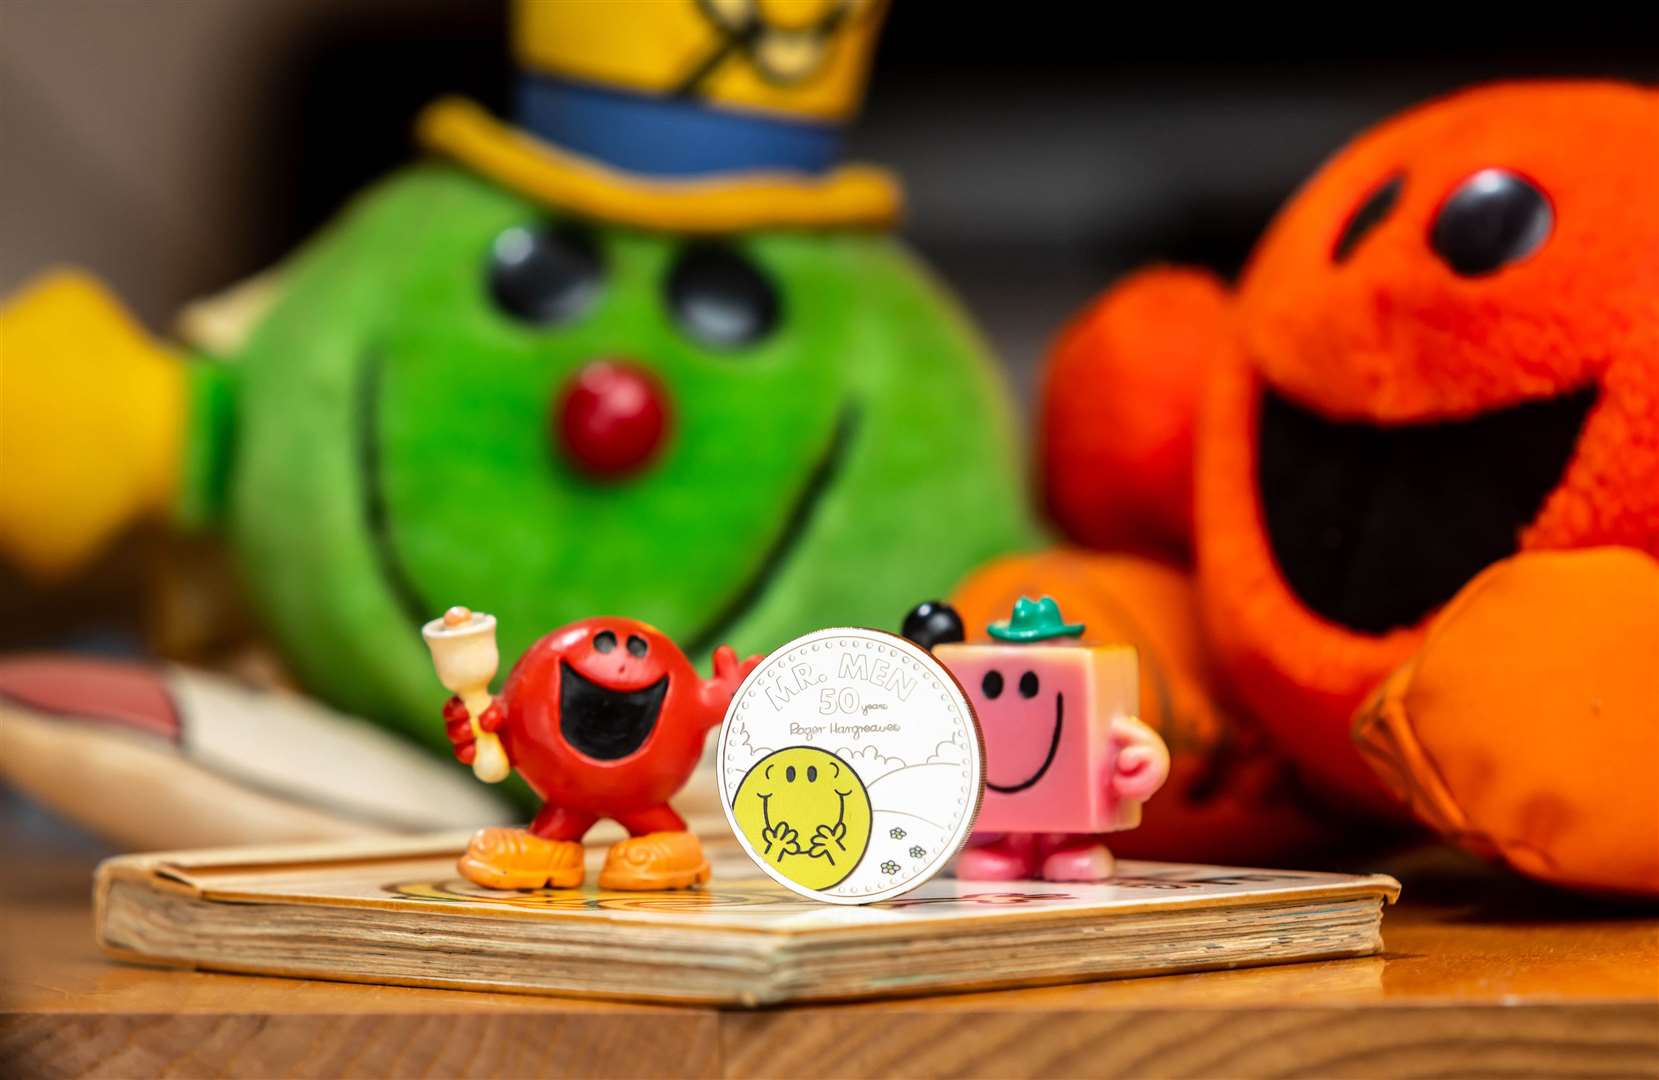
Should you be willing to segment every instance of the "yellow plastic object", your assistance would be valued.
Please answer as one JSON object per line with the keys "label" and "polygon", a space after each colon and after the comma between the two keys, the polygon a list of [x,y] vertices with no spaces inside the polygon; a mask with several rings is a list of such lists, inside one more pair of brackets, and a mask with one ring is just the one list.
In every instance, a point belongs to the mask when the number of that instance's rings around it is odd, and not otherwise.
{"label": "yellow plastic object", "polygon": [[146,515],[166,508],[177,492],[187,407],[186,372],[177,355],[151,339],[101,284],[82,272],[61,269],[36,280],[0,305],[0,555],[44,581],[62,577],[90,560],[119,531]]}
{"label": "yellow plastic object", "polygon": [[613,4],[517,0],[513,47],[521,65],[542,74],[653,95],[682,93],[688,78],[702,75],[695,86],[700,97],[718,107],[760,111],[807,120],[842,121],[856,111],[863,98],[869,63],[886,5],[880,0],[708,0],[637,4],[621,15]]}
{"label": "yellow plastic object", "polygon": [[707,178],[663,180],[626,173],[561,150],[494,118],[480,107],[464,99],[445,98],[428,105],[417,121],[417,138],[427,148],[450,158],[502,185],[539,202],[603,220],[672,231],[720,232],[784,226],[885,228],[895,223],[902,208],[902,189],[891,173],[870,165],[844,164],[821,177],[785,172],[746,172]]}

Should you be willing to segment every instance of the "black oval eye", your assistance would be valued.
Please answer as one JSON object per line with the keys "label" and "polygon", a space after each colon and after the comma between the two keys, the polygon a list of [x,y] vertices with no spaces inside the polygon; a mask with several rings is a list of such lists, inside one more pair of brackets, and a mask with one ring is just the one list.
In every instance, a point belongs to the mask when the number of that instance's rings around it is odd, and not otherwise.
{"label": "black oval eye", "polygon": [[1554,212],[1546,196],[1528,180],[1505,169],[1487,168],[1468,178],[1450,195],[1437,214],[1430,232],[1430,248],[1459,276],[1482,276],[1529,256],[1543,244],[1553,228]]}
{"label": "black oval eye", "polygon": [[807,780],[810,782],[816,782],[818,776],[818,772],[815,766],[808,766],[806,773]]}
{"label": "black oval eye", "polygon": [[600,632],[594,637],[593,644],[595,651],[602,653],[609,653],[616,647],[617,637],[612,631],[606,630]]}
{"label": "black oval eye", "polygon": [[539,326],[568,321],[588,309],[599,295],[604,274],[598,244],[591,232],[569,222],[540,228],[512,227],[499,234],[492,247],[489,270],[489,289],[498,306],[516,318]]}
{"label": "black oval eye", "polygon": [[626,644],[627,651],[635,658],[642,658],[648,653],[648,645],[644,638],[637,635],[629,635]]}
{"label": "black oval eye", "polygon": [[941,601],[926,601],[913,608],[904,618],[901,629],[901,635],[930,651],[936,644],[960,642],[965,641],[965,630],[959,613],[951,606]]}
{"label": "black oval eye", "polygon": [[776,325],[779,307],[777,294],[770,282],[746,258],[728,247],[712,244],[698,244],[685,249],[666,281],[668,306],[679,327],[689,338],[715,349],[731,349],[751,345],[766,337]]}
{"label": "black oval eye", "polygon": [[793,783],[796,779],[797,773],[796,767],[791,765],[786,768],[785,777],[787,782]]}
{"label": "black oval eye", "polygon": [[1003,676],[998,671],[992,670],[987,672],[982,679],[981,689],[985,697],[993,700],[1000,696],[1004,686]]}
{"label": "black oval eye", "polygon": [[1404,174],[1396,173],[1387,179],[1370,193],[1351,214],[1338,237],[1332,252],[1332,261],[1339,264],[1345,261],[1363,238],[1386,218],[1395,205],[1403,188]]}
{"label": "black oval eye", "polygon": [[1027,671],[1021,677],[1019,684],[1019,691],[1022,696],[1028,699],[1036,696],[1039,691],[1039,679],[1035,672]]}

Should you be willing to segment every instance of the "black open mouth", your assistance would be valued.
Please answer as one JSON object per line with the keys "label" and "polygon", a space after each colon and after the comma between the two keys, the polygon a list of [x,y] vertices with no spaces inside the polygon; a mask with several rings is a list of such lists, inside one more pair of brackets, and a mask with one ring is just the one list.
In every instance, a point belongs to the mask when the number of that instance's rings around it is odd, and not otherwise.
{"label": "black open mouth", "polygon": [[1286,583],[1303,604],[1322,618],[1367,635],[1415,625],[1453,597],[1477,572],[1517,550],[1520,534],[1560,482],[1597,393],[1593,388],[1484,413],[1468,420],[1394,425],[1330,421],[1264,386],[1258,426],[1258,489],[1267,538]]}
{"label": "black open mouth", "polygon": [[832,489],[842,470],[859,423],[860,411],[855,402],[847,402],[838,414],[831,440],[797,495],[785,520],[785,525],[746,583],[704,627],[687,639],[687,655],[698,656],[724,642],[733,626],[768,592],[774,580],[809,527],[824,496]]}
{"label": "black open mouth", "polygon": [[1027,789],[1039,782],[1054,762],[1060,742],[1063,726],[1063,693],[1055,693],[1055,715],[1050,744],[1043,762],[1035,772],[1023,781],[1008,785],[997,784],[987,778],[985,787],[1002,794],[1013,794]]}
{"label": "black open mouth", "polygon": [[399,607],[417,628],[443,607],[430,605],[416,587],[397,556],[391,533],[391,523],[382,483],[378,423],[382,358],[379,353],[371,350],[363,357],[356,386],[357,456],[364,489],[364,511],[369,535],[382,575]]}
{"label": "black open mouth", "polygon": [[603,686],[583,676],[566,662],[560,661],[560,730],[567,743],[586,756],[599,760],[613,760],[625,757],[639,749],[655,729],[668,688],[669,677],[665,675],[647,687],[631,691],[620,691]]}
{"label": "black open mouth", "polygon": [[[832,437],[793,501],[783,527],[749,578],[704,626],[686,638],[685,652],[693,658],[711,650],[729,636],[729,631],[766,593],[811,524],[820,503],[839,478],[859,423],[860,411],[855,401],[845,403],[837,416]],[[424,597],[397,555],[390,517],[383,490],[381,453],[378,442],[378,409],[383,358],[372,350],[363,361],[357,386],[358,458],[364,484],[364,509],[370,538],[385,581],[405,614],[417,627],[443,608]]]}

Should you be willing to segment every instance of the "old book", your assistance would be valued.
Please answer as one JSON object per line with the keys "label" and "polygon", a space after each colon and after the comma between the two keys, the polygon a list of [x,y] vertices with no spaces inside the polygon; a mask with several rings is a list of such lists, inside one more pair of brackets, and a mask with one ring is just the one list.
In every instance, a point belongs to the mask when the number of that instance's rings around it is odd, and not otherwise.
{"label": "old book", "polygon": [[1124,861],[1111,884],[983,883],[941,878],[897,900],[865,907],[834,907],[799,898],[766,879],[730,842],[709,845],[716,877],[704,889],[661,893],[605,893],[591,886],[604,848],[592,848],[588,888],[512,893],[477,888],[454,873],[464,834],[416,840],[370,841],[123,856],[105,861],[96,877],[96,933],[105,950],[120,959],[214,970],[407,985],[587,995],[662,1001],[754,1005],[1030,985],[1369,955],[1380,951],[1382,907],[1397,896],[1399,884],[1390,877]]}

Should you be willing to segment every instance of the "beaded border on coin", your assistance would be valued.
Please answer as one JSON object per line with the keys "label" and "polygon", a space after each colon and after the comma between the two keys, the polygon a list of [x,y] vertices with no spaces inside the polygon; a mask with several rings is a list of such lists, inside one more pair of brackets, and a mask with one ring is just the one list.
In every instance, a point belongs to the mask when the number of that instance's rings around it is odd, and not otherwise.
{"label": "beaded border on coin", "polygon": [[[915,643],[887,631],[860,627],[834,627],[814,631],[791,640],[770,653],[744,680],[729,703],[720,735],[715,759],[723,813],[742,850],[770,879],[799,895],[831,904],[859,905],[892,899],[916,889],[941,873],[966,843],[977,818],[984,795],[984,742],[970,699],[947,667]],[[828,890],[813,890],[788,878],[756,852],[736,818],[733,801],[742,780],[733,778],[728,767],[728,744],[749,706],[754,702],[761,682],[777,662],[807,658],[810,653],[820,651],[831,641],[849,636],[883,657],[888,655],[919,672],[929,693],[936,694],[968,737],[964,745],[966,767],[957,818],[947,834],[945,843],[923,869],[900,880],[887,873],[875,882],[851,884],[863,867]],[[835,752],[837,747],[818,742],[804,743]]]}

